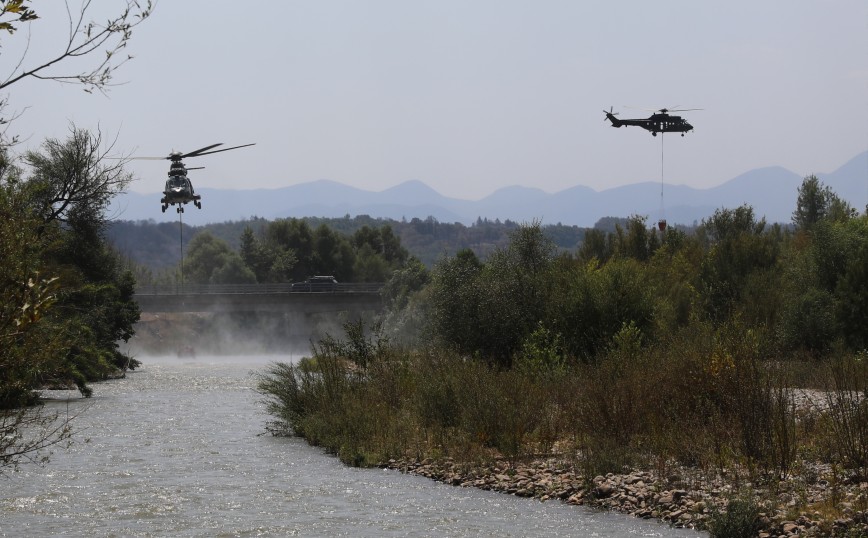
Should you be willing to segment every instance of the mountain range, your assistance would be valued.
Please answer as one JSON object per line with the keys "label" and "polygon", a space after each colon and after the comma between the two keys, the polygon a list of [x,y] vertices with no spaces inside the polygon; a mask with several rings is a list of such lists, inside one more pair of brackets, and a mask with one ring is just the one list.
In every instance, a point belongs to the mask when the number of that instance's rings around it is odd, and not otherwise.
{"label": "mountain range", "polygon": [[[363,215],[397,220],[433,217],[441,222],[458,222],[469,224],[480,218],[572,225],[591,227],[603,216],[647,215],[654,222],[660,217],[660,182],[644,182],[598,191],[580,185],[551,194],[532,187],[512,186],[503,188],[480,200],[472,201],[442,196],[423,182],[412,180],[378,192],[359,189],[329,180],[319,180],[281,188],[240,190],[201,188],[195,192],[202,195],[203,209],[199,211],[188,204],[183,221],[192,225],[239,220],[256,216],[268,219],[311,216],[332,217]],[[746,203],[753,207],[756,215],[765,217],[768,222],[790,222],[803,176],[778,166],[750,170],[716,187],[701,189],[680,185],[664,185],[665,217],[670,224],[693,224],[710,215],[719,207],[734,208]],[[832,190],[859,210],[864,212],[868,193],[868,151],[858,155],[831,173],[815,174]],[[171,208],[163,215],[159,210],[159,195],[128,192],[115,198],[109,213],[116,219],[174,221],[177,215]]]}

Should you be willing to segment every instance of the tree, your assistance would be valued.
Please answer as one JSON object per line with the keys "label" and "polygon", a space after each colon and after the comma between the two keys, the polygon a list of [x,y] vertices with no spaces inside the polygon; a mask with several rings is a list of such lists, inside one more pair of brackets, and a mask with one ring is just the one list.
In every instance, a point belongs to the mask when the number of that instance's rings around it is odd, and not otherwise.
{"label": "tree", "polygon": [[410,299],[411,295],[420,291],[427,285],[430,280],[430,273],[421,262],[419,259],[413,256],[409,259],[404,268],[394,271],[389,279],[385,284],[381,293],[388,308],[392,310],[399,310],[406,307]]}
{"label": "tree", "polygon": [[246,266],[239,256],[235,255],[229,257],[223,265],[212,272],[209,283],[214,284],[252,284],[256,283],[256,278],[252,271]]}
{"label": "tree", "polygon": [[431,324],[434,335],[448,348],[457,352],[470,355],[476,350],[479,336],[479,316],[480,290],[477,283],[483,266],[471,249],[461,249],[455,257],[442,259],[435,267],[431,276],[432,291],[431,296]]}
{"label": "tree", "polygon": [[699,276],[706,309],[711,318],[720,321],[731,314],[751,279],[762,272],[772,270],[776,264],[780,246],[777,236],[763,233],[766,227],[765,219],[756,219],[752,208],[747,204],[735,209],[718,209],[710,218],[703,221],[702,227],[711,240],[711,246],[702,262]]}
{"label": "tree", "polygon": [[[85,243],[79,229],[53,221],[46,221],[39,202],[32,197],[40,190],[24,177],[22,169],[6,165],[0,172],[0,269],[0,472],[24,462],[43,461],[45,449],[69,439],[71,416],[61,417],[38,406],[37,388],[48,385],[67,386],[73,382],[86,397],[91,393],[85,382],[118,368],[117,341],[130,338],[139,309],[132,300],[132,283],[128,273],[120,273],[112,255],[103,255],[88,267],[76,267],[73,245]],[[106,252],[105,244],[96,233],[97,245],[87,245],[90,252]],[[81,225],[82,230],[94,230],[93,226]],[[125,357],[124,364],[135,362]]]}
{"label": "tree", "polygon": [[234,253],[232,251],[226,242],[206,231],[196,235],[189,243],[187,256],[184,262],[184,276],[190,283],[205,284],[210,283],[213,274],[227,264]]}
{"label": "tree", "polygon": [[799,229],[812,230],[815,224],[824,219],[830,219],[836,221],[844,221],[855,216],[856,212],[849,203],[842,199],[827,186],[822,183],[815,175],[806,176],[798,190],[797,206],[792,217],[793,222]]}
{"label": "tree", "polygon": [[106,221],[104,212],[113,197],[121,193],[132,180],[132,175],[124,170],[125,160],[105,160],[106,155],[113,147],[103,148],[101,134],[79,129],[72,125],[70,129],[70,137],[66,140],[48,139],[41,145],[41,151],[28,151],[23,159],[33,172],[28,183],[32,189],[31,196],[36,205],[35,209],[45,223],[57,221],[79,227],[91,226],[96,230],[102,230]]}
{"label": "tree", "polygon": [[838,318],[844,329],[845,338],[856,349],[866,349],[868,345],[868,326],[865,322],[868,317],[868,216],[864,216],[849,223],[850,232],[859,239],[853,242],[854,246],[849,252],[848,260],[840,277],[837,282],[836,293],[838,300]]}
{"label": "tree", "polygon": [[356,261],[356,256],[347,238],[326,225],[322,224],[314,230],[313,240],[312,267],[315,274],[334,275],[338,281],[357,280],[354,275],[354,265]]}
{"label": "tree", "polygon": [[433,274],[432,328],[437,336],[450,347],[460,352],[478,356],[504,367],[510,366],[512,358],[523,342],[538,326],[538,322],[544,317],[549,285],[547,276],[554,259],[555,246],[543,233],[538,222],[520,227],[510,235],[511,242],[507,248],[496,251],[483,266],[470,251],[462,251],[453,259],[448,259],[438,264]]}
{"label": "tree", "polygon": [[293,219],[280,219],[273,222],[265,229],[265,244],[277,253],[289,253],[295,259],[289,274],[291,281],[302,281],[314,274],[312,262],[313,254],[313,233],[310,227],[304,220],[292,218]]}

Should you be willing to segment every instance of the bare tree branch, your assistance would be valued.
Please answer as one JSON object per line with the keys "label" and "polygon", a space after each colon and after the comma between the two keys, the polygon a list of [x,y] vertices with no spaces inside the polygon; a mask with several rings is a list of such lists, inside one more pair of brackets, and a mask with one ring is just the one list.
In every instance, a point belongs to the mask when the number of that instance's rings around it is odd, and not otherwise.
{"label": "bare tree branch", "polygon": [[[136,0],[127,0],[121,13],[103,23],[87,20],[87,15],[91,7],[91,0],[85,0],[74,16],[67,2],[67,14],[69,22],[69,34],[64,48],[51,58],[34,66],[15,69],[0,85],[1,90],[23,79],[30,77],[42,80],[51,80],[63,83],[81,84],[88,93],[97,90],[104,92],[110,84],[114,71],[133,57],[118,58],[132,36],[133,29],[150,16],[153,6],[151,0],[143,4]],[[81,72],[63,72],[52,69],[67,60],[89,55],[99,50],[104,50],[105,56],[94,68]],[[16,2],[24,4],[24,0],[7,0],[0,8],[0,19],[5,15],[10,5]],[[32,18],[23,19],[19,18],[15,22],[29,22],[37,18],[34,13]],[[4,23],[0,21],[0,30]]]}
{"label": "bare tree branch", "polygon": [[92,133],[72,126],[67,140],[47,139],[38,151],[28,151],[24,156],[24,161],[32,170],[31,182],[37,190],[38,210],[45,223],[53,221],[69,222],[71,214],[82,215],[86,214],[95,219],[109,203],[113,196],[123,191],[132,179],[132,175],[123,169],[129,159],[106,159],[107,155],[113,151],[114,140],[104,148],[101,132]]}

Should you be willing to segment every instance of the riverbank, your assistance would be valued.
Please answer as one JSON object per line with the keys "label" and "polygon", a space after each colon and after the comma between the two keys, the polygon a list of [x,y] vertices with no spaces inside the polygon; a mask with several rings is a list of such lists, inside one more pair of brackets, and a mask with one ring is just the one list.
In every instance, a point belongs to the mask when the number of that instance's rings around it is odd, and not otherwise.
{"label": "riverbank", "polygon": [[868,478],[835,476],[835,468],[821,464],[806,466],[801,474],[767,484],[758,484],[738,479],[736,475],[708,477],[696,470],[683,467],[669,468],[665,474],[647,470],[637,470],[623,474],[609,474],[588,479],[566,462],[556,459],[539,459],[521,463],[498,460],[485,464],[474,464],[447,459],[389,460],[383,467],[421,476],[455,486],[476,488],[547,501],[556,500],[573,505],[585,505],[628,514],[638,518],[663,520],[675,527],[708,530],[715,517],[720,518],[731,499],[747,500],[759,509],[758,537],[824,536],[859,537],[868,536]]}

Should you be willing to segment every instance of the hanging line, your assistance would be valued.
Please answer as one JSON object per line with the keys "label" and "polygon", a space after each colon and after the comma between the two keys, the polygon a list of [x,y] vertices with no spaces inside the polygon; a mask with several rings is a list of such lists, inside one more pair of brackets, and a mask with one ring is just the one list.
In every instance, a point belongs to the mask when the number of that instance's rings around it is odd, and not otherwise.
{"label": "hanging line", "polygon": [[[184,285],[184,256],[183,233],[183,215],[182,211],[178,211],[179,219],[180,245],[181,260],[180,269],[180,287],[181,293],[183,293]],[[179,204],[179,208],[184,207]]]}
{"label": "hanging line", "polygon": [[661,223],[665,222],[664,192],[664,155],[663,151],[664,147],[663,145],[664,133],[660,132],[661,148],[661,180],[660,203],[660,221]]}

